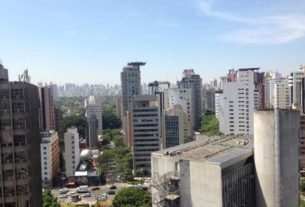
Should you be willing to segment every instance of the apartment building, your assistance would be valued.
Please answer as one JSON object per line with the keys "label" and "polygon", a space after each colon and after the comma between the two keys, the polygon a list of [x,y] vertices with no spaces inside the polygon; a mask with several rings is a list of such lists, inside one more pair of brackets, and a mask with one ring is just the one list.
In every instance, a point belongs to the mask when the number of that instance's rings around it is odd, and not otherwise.
{"label": "apartment building", "polygon": [[41,158],[41,167],[42,183],[43,187],[52,187],[53,183],[53,178],[54,178],[59,175],[60,171],[60,165],[59,161],[60,157],[59,140],[59,138],[57,132],[51,131],[47,131],[45,132],[41,132],[41,142],[40,146]]}
{"label": "apartment building", "polygon": [[73,177],[79,163],[80,159],[79,139],[79,135],[77,131],[77,128],[73,127],[75,128],[68,128],[66,133],[64,135],[64,139],[65,153],[64,151],[65,167],[66,177]]}
{"label": "apartment building", "polygon": [[55,128],[55,112],[54,105],[53,88],[50,86],[39,86],[39,93],[41,108],[41,129],[47,131],[56,129]]}

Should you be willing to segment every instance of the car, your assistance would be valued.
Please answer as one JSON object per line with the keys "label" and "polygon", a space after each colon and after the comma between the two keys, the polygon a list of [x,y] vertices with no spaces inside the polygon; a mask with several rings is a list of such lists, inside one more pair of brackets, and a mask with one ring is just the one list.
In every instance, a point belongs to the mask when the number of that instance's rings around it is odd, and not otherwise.
{"label": "car", "polygon": [[91,197],[91,193],[84,193],[79,195],[82,197]]}
{"label": "car", "polygon": [[59,189],[58,192],[60,194],[66,194],[69,190],[66,188],[61,188],[63,189]]}
{"label": "car", "polygon": [[89,191],[88,186],[80,186],[76,188],[77,192],[80,193],[88,193]]}
{"label": "car", "polygon": [[103,201],[107,200],[107,194],[105,193],[100,195],[97,197],[98,202],[99,201]]}
{"label": "car", "polygon": [[61,195],[57,198],[61,199],[68,198],[68,195],[66,193],[65,195]]}
{"label": "car", "polygon": [[112,190],[117,190],[117,187],[114,185],[112,185],[112,187],[111,185],[109,189]]}
{"label": "car", "polygon": [[111,190],[107,192],[107,195],[115,195],[115,191],[113,190]]}
{"label": "car", "polygon": [[94,187],[90,190],[93,191],[97,191],[101,189],[98,187]]}

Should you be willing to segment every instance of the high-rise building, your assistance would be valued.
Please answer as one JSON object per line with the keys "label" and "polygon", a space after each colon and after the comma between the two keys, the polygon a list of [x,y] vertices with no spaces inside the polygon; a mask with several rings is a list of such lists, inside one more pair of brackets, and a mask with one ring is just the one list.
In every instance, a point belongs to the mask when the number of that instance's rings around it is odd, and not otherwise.
{"label": "high-rise building", "polygon": [[52,187],[53,182],[53,178],[55,178],[59,175],[60,171],[60,165],[59,161],[60,157],[59,140],[57,133],[53,131],[49,132],[48,131],[46,132],[41,132],[41,142],[40,146],[41,152],[41,167],[42,183],[43,187]]}
{"label": "high-rise building", "polygon": [[21,206],[28,207],[42,207],[41,174],[40,149],[39,118],[39,112],[40,106],[37,86],[31,84],[26,82],[9,82],[8,77],[8,71],[0,63],[0,112],[1,126],[0,130],[1,148],[1,163],[0,168],[1,180],[0,184],[1,188],[0,206],[11,207]]}
{"label": "high-rise building", "polygon": [[157,97],[145,95],[140,96],[134,96],[132,103],[129,110],[128,127],[129,135],[129,142],[132,148],[133,154],[133,158],[134,172],[136,176],[141,175],[147,176],[150,175],[151,159],[151,153],[155,151],[160,150],[161,138],[161,128],[160,124],[161,120],[159,108],[159,102]]}
{"label": "high-rise building", "polygon": [[288,82],[288,80],[284,79],[283,80],[277,81],[275,84],[274,89],[273,108],[282,109],[290,109],[291,107],[291,91]]}
{"label": "high-rise building", "polygon": [[167,109],[163,115],[162,125],[163,129],[162,131],[163,135],[162,134],[163,143],[163,147],[161,148],[167,148],[182,144],[184,143],[185,139],[187,139],[189,135],[188,129],[188,121],[186,116],[181,106],[179,105],[175,105],[171,108]]}
{"label": "high-rise building", "polygon": [[88,147],[90,150],[97,149],[98,149],[98,121],[95,115],[90,115],[92,116],[89,116],[88,120],[89,136],[88,143]]}
{"label": "high-rise building", "polygon": [[[86,110],[85,115],[87,117],[88,121],[92,115],[95,115],[97,120],[98,120],[98,133],[101,134],[103,133],[103,127],[102,110],[103,112],[102,102],[98,100],[93,96],[89,96],[89,98],[85,100],[85,101],[84,105]],[[89,132],[89,136],[90,138],[90,134]]]}
{"label": "high-rise building", "polygon": [[255,86],[255,79],[258,68],[246,68],[244,69],[239,69],[237,72],[235,81],[225,82],[222,83],[223,87],[223,91],[218,91],[215,97],[216,115],[217,119],[218,117],[220,131],[225,134],[253,134],[253,114],[255,109],[259,108],[259,98],[258,91]]}
{"label": "high-rise building", "polygon": [[128,108],[132,101],[132,97],[136,95],[141,95],[141,77],[140,66],[143,66],[147,63],[139,62],[130,62],[132,63],[128,63],[128,65],[124,67],[122,72],[121,73],[121,77],[122,97],[122,105],[123,117],[127,115]]}
{"label": "high-rise building", "polygon": [[41,129],[47,131],[56,129],[55,128],[55,120],[54,107],[53,88],[49,86],[40,86],[39,89],[39,94],[41,106]]}
{"label": "high-rise building", "polygon": [[301,67],[299,71],[292,72],[288,78],[288,81],[291,93],[291,104],[293,108],[300,109],[302,102],[302,78],[304,77],[305,73],[305,68]]}
{"label": "high-rise building", "polygon": [[177,82],[178,88],[183,89],[189,88],[192,89],[192,106],[194,113],[194,121],[193,119],[194,126],[194,130],[200,130],[201,125],[202,105],[202,80],[200,76],[201,75],[195,74],[195,73],[193,69],[186,69],[188,70],[184,70],[182,80]]}
{"label": "high-rise building", "polygon": [[65,153],[64,151],[65,167],[66,177],[73,177],[79,163],[80,159],[79,139],[79,135],[77,131],[77,128],[68,128],[66,134],[65,132],[64,137]]}
{"label": "high-rise building", "polygon": [[116,114],[119,119],[122,120],[122,96],[121,98],[120,96],[116,98]]}
{"label": "high-rise building", "polygon": [[170,88],[170,83],[167,81],[155,81],[148,84],[149,95],[152,95],[153,96],[157,94],[157,93],[164,92],[165,90]]}
{"label": "high-rise building", "polygon": [[256,185],[255,201],[257,207],[276,207],[299,206],[299,141],[300,119],[300,115],[299,111],[293,110],[282,110],[277,109],[273,110],[256,111],[254,118],[254,155],[256,174]]}
{"label": "high-rise building", "polygon": [[194,126],[194,114],[193,103],[192,90],[193,89],[189,88],[182,89],[176,88],[165,89],[164,95],[165,105],[165,109],[168,109],[173,107],[176,105],[180,105],[182,108],[184,112],[187,117],[188,125],[188,137],[192,137]]}

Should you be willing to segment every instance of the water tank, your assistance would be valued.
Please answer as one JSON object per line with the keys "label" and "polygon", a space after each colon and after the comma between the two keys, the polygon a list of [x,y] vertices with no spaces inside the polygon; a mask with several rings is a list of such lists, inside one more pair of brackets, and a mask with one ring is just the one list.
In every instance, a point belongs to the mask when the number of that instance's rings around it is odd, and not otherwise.
{"label": "water tank", "polygon": [[82,160],[87,160],[91,158],[92,157],[92,153],[91,150],[87,149],[85,149],[81,151],[80,158]]}

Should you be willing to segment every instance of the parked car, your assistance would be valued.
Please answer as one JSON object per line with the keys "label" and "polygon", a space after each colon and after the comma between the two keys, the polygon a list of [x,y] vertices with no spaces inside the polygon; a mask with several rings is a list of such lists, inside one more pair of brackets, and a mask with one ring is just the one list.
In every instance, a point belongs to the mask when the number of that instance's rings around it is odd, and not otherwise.
{"label": "parked car", "polygon": [[69,190],[66,188],[61,188],[63,189],[59,189],[58,192],[60,194],[66,194]]}
{"label": "parked car", "polygon": [[115,191],[113,190],[111,190],[107,192],[107,195],[115,195]]}
{"label": "parked car", "polygon": [[84,193],[79,195],[82,197],[91,197],[91,193]]}
{"label": "parked car", "polygon": [[76,188],[77,192],[80,193],[88,193],[89,191],[88,186],[80,186]]}
{"label": "parked car", "polygon": [[68,198],[68,195],[66,194],[62,195],[61,195],[57,198],[62,199]]}
{"label": "parked car", "polygon": [[117,190],[117,187],[114,185],[112,185],[112,187],[111,185],[109,189],[112,190]]}
{"label": "parked car", "polygon": [[94,187],[90,190],[93,191],[97,191],[101,189],[98,187]]}
{"label": "parked car", "polygon": [[107,194],[105,193],[100,195],[97,197],[98,202],[99,201],[103,201],[107,200]]}

